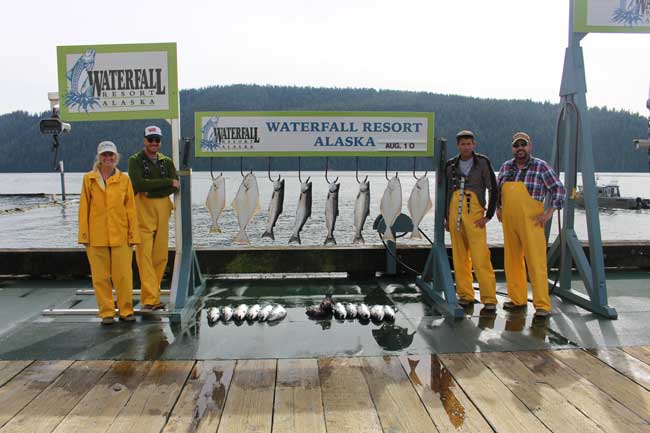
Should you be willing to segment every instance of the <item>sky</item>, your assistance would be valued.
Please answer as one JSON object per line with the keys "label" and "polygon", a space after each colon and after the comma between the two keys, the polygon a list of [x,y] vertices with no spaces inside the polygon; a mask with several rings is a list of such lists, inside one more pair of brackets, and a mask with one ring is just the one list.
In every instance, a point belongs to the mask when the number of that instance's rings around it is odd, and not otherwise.
{"label": "sky", "polygon": [[[245,84],[409,90],[487,98],[558,102],[564,52],[568,42],[569,0],[501,0],[489,2],[482,0],[292,0],[184,1],[114,0],[107,2],[68,0],[57,2],[37,0],[10,2],[4,5],[0,38],[3,42],[0,78],[0,115],[20,109],[33,113],[48,110],[47,91],[57,91],[56,46],[65,45],[177,42],[179,86],[183,89],[232,84]],[[589,106],[608,107],[648,115],[645,101],[649,98],[650,72],[650,34],[597,34],[593,33],[583,39]]]}

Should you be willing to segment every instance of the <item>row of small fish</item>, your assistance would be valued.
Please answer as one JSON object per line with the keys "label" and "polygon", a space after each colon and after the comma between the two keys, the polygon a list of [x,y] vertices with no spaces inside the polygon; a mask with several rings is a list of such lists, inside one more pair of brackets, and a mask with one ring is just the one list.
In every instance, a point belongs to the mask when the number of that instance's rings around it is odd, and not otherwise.
{"label": "row of small fish", "polygon": [[[390,305],[377,305],[369,306],[363,303],[358,304],[352,303],[343,304],[338,302],[332,305],[331,311],[336,319],[342,320],[347,319],[352,319],[367,320],[371,319],[376,322],[387,321],[395,321],[395,310]],[[322,303],[321,306],[307,308],[307,315],[317,318],[328,313],[322,307]]]}
{"label": "row of small fish", "polygon": [[278,321],[283,319],[287,315],[285,308],[281,305],[274,305],[268,304],[264,306],[257,304],[249,306],[246,304],[241,304],[234,308],[227,306],[220,308],[216,307],[212,307],[208,310],[207,315],[208,323],[215,323],[220,320],[227,322],[231,320],[240,321],[246,320],[253,321],[257,320],[262,322],[265,321]]}
{"label": "row of small fish", "polygon": [[[239,244],[251,244],[245,230],[255,215],[261,210],[257,180],[253,173],[248,173],[244,177],[231,206],[235,209],[240,230],[232,242]],[[408,208],[413,224],[411,238],[417,239],[421,238],[418,227],[423,218],[433,208],[429,192],[429,181],[426,175],[418,179],[411,192],[408,202]],[[386,225],[384,240],[394,240],[391,228],[402,209],[402,192],[400,180],[396,174],[388,183],[381,200],[380,211]],[[355,200],[352,244],[365,243],[362,233],[365,222],[370,212],[370,185],[367,179],[359,183],[359,190]],[[300,234],[312,211],[312,184],[309,177],[301,185],[293,230],[288,243],[301,243]],[[221,175],[214,179],[206,200],[206,206],[211,216],[212,223],[211,232],[221,233],[221,229],[218,224],[218,219],[226,205],[225,188],[225,178]],[[273,182],[273,191],[268,210],[268,220],[262,237],[275,240],[273,230],[283,209],[285,180],[279,178]],[[325,212],[325,218],[327,234],[324,244],[336,244],[334,230],[339,211],[338,207],[340,183],[335,181],[329,184]]]}

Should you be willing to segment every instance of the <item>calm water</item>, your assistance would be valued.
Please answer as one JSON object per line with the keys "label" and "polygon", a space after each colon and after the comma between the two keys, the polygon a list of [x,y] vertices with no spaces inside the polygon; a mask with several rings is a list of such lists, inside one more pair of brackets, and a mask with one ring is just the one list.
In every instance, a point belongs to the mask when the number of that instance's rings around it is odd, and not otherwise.
{"label": "calm water", "polygon": [[[52,202],[50,197],[0,196],[0,248],[77,247],[77,227],[78,196],[73,194],[71,202],[64,205]],[[277,223],[275,231],[276,241],[261,238],[268,216],[267,210],[273,187],[264,172],[257,173],[262,210],[246,229],[253,245],[286,245],[293,227],[299,194],[299,181],[296,172],[283,174],[286,179],[284,210]],[[194,172],[192,178],[192,221],[195,246],[206,247],[230,246],[238,228],[233,209],[229,205],[218,219],[224,233],[210,234],[210,218],[204,204],[211,182],[209,172]],[[601,215],[602,240],[650,240],[650,210],[602,210]],[[60,176],[56,173],[0,174],[0,194],[31,194],[35,193],[60,194]],[[322,245],[326,233],[324,216],[327,187],[323,172],[303,172],[303,178],[311,176],[313,184],[313,196],[312,217],[305,225],[301,234],[303,245]],[[331,172],[330,177],[339,176],[341,184],[339,203],[340,214],[336,224],[335,237],[339,245],[350,244],[353,236],[352,227],[354,203],[358,188],[354,172]],[[617,180],[623,196],[650,198],[650,176],[646,173],[601,173],[598,183]],[[376,232],[372,230],[372,223],[379,213],[379,202],[387,182],[382,171],[369,174],[371,185],[371,209],[363,233],[367,244],[381,244]],[[225,173],[228,205],[232,202],[242,178],[239,172]],[[403,212],[408,214],[407,201],[415,180],[410,173],[402,172],[400,176],[403,193]],[[79,194],[83,173],[66,173],[66,193]],[[501,243],[503,238],[500,223],[494,218],[488,225],[488,242]],[[585,211],[578,210],[576,216],[576,230],[580,239],[586,239]],[[433,234],[433,211],[422,220],[421,227],[431,238]],[[407,236],[398,241],[411,244],[426,243],[426,241],[410,241]],[[434,175],[429,174],[430,186],[434,202]],[[170,238],[173,245],[173,216],[170,228]],[[554,221],[553,234],[557,233],[557,222]]]}

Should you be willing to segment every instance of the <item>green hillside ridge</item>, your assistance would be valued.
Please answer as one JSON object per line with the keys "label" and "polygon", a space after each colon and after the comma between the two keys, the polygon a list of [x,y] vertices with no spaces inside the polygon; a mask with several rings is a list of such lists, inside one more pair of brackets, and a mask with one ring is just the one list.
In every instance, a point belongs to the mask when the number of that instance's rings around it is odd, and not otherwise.
{"label": "green hillside ridge", "polygon": [[[201,111],[399,111],[435,112],[435,136],[449,138],[448,152],[455,152],[454,136],[459,129],[469,129],[475,132],[479,145],[477,150],[489,156],[497,169],[504,160],[510,157],[510,138],[515,131],[522,130],[530,134],[535,144],[534,155],[549,160],[559,109],[557,104],[535,102],[528,100],[510,100],[488,99],[420,92],[386,90],[244,85],[227,85],[181,91],[181,135],[190,137],[194,132],[194,112]],[[637,114],[604,108],[591,108],[589,112],[592,127],[596,170],[600,172],[646,172],[649,160],[644,152],[633,150],[632,139],[647,137],[647,119]],[[78,122],[72,124],[72,133],[61,137],[61,149],[59,155],[65,162],[66,172],[87,172],[93,164],[97,142],[104,140],[115,141],[122,156],[120,169],[126,169],[126,157],[142,147],[142,129],[151,123],[161,126],[165,135],[162,152],[171,154],[169,125],[165,121],[140,120],[134,121]],[[53,170],[53,154],[51,150],[51,137],[40,135],[38,128],[39,119],[50,115],[49,110],[39,115],[18,111],[0,116],[0,143],[4,156],[0,161],[0,172],[47,172]],[[240,158],[214,158],[212,164],[216,171],[240,170]],[[330,158],[330,170],[354,170],[354,158]],[[361,158],[360,170],[384,170],[385,158]],[[273,170],[291,170],[297,167],[296,158],[273,158]],[[412,158],[393,158],[388,165],[391,171],[412,169]],[[324,170],[324,158],[303,158],[301,165],[303,170]],[[243,169],[267,170],[267,158],[246,158]],[[192,163],[193,170],[209,170],[209,158],[197,158]],[[431,158],[418,158],[417,170],[433,167]]]}

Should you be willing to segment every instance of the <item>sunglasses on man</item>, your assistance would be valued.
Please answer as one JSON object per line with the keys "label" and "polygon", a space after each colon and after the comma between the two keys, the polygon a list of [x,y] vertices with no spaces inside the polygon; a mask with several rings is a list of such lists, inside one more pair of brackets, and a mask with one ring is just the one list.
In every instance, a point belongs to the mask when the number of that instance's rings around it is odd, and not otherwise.
{"label": "sunglasses on man", "polygon": [[159,143],[161,142],[160,138],[156,138],[148,137],[146,138],[149,143]]}
{"label": "sunglasses on man", "polygon": [[528,143],[524,141],[519,141],[513,144],[512,145],[513,148],[526,147]]}

